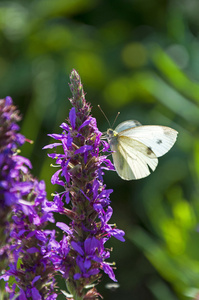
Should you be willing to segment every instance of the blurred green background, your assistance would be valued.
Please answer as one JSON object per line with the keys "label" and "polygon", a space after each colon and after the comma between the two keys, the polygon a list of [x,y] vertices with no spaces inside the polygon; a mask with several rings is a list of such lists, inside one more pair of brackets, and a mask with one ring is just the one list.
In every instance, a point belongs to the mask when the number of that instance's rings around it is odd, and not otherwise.
{"label": "blurred green background", "polygon": [[105,182],[108,188],[113,188],[114,192],[111,197],[114,214],[111,221],[126,232],[126,243],[121,243],[113,238],[108,246],[113,248],[111,259],[117,263],[116,276],[120,286],[115,290],[105,287],[110,281],[106,275],[98,287],[99,292],[107,299],[146,300],[154,300],[199,299],[199,233],[197,232],[199,220],[199,83],[199,0],[54,0],[4,1],[0,0],[0,97],[11,96],[23,115],[22,132],[27,138],[34,140],[34,144],[23,145],[22,154],[32,160],[33,174],[46,182],[49,200],[51,194],[57,187],[51,186],[50,179],[54,169],[49,166],[52,162],[41,148],[51,141],[46,133],[61,132],[59,126],[68,115],[70,105],[67,99],[71,94],[68,85],[70,73],[73,67],[78,71],[83,82],[87,100],[91,103],[93,116],[97,119],[99,130],[106,131],[108,124],[96,105],[100,104],[111,123],[119,110],[121,112],[116,124],[129,119],[137,119],[143,124],[163,125],[172,127],[180,132],[176,145],[164,157],[160,158],[157,170],[150,176],[142,180],[126,182],[119,178],[115,172],[105,173]]}

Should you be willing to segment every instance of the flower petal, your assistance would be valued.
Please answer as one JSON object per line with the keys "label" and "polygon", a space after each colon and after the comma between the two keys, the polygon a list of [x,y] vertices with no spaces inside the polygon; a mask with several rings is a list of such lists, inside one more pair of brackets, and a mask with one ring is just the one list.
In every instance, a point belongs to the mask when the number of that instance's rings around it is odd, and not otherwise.
{"label": "flower petal", "polygon": [[72,232],[69,226],[66,224],[62,222],[57,222],[56,225],[58,227],[64,231],[68,234],[72,234]]}
{"label": "flower petal", "polygon": [[74,130],[76,126],[75,121],[76,123],[76,112],[75,107],[72,107],[69,114],[69,117],[72,128]]}
{"label": "flower petal", "polygon": [[85,145],[76,150],[74,154],[85,153],[85,152],[93,149],[93,147],[88,145]]}

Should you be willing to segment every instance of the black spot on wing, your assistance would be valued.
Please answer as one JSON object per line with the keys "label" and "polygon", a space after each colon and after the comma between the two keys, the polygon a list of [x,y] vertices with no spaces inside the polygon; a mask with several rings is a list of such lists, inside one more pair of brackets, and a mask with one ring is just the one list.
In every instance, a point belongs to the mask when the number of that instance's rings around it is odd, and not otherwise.
{"label": "black spot on wing", "polygon": [[160,139],[159,139],[155,142],[159,145],[162,144],[162,140]]}
{"label": "black spot on wing", "polygon": [[152,150],[151,147],[147,147],[147,154],[149,155],[154,152]]}

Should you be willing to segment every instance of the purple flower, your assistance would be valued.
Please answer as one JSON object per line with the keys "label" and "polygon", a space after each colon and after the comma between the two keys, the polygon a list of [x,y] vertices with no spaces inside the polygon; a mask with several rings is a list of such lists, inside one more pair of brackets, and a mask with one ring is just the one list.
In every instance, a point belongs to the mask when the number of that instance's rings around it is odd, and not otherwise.
{"label": "purple flower", "polygon": [[[39,182],[35,179],[29,178],[31,186],[31,190],[27,190],[27,194],[21,193],[21,199],[14,205],[12,205],[12,222],[10,225],[10,235],[9,242],[11,246],[10,251],[14,260],[9,265],[9,270],[4,274],[9,275],[9,282],[13,276],[17,282],[17,286],[20,291],[20,296],[23,297],[35,299],[47,299],[53,295],[55,300],[57,295],[54,290],[55,284],[54,276],[56,273],[56,267],[53,262],[49,257],[51,257],[51,249],[49,248],[49,244],[55,238],[53,232],[45,229],[47,222],[54,222],[52,214],[46,207],[48,202],[46,198],[45,186],[44,182]],[[15,291],[15,286],[11,287],[11,291]]]}
{"label": "purple flower", "polygon": [[[0,100],[0,130],[1,134],[0,141],[0,166],[1,170],[0,179],[0,221],[1,235],[0,244],[1,266],[5,273],[2,277],[6,281],[6,290],[12,300],[18,294],[18,299],[56,299],[57,293],[54,292],[55,282],[54,276],[57,270],[50,259],[51,255],[48,244],[53,238],[53,231],[45,231],[45,227],[48,222],[55,222],[52,213],[48,208],[49,204],[46,198],[45,183],[42,181],[38,182],[30,173],[31,164],[29,160],[21,156],[17,155],[17,148],[21,146],[25,141],[24,137],[18,133],[20,127],[15,123],[20,120],[19,114],[10,97]],[[5,267],[9,263],[9,269]],[[1,263],[6,259],[4,264]]]}
{"label": "purple flower", "polygon": [[27,188],[27,185],[22,187],[21,182],[21,171],[25,172],[27,170],[27,166],[31,166],[29,160],[23,160],[19,155],[18,157],[16,149],[25,142],[25,138],[19,133],[19,127],[16,122],[20,120],[19,112],[13,104],[12,100],[9,96],[4,99],[0,99],[0,170],[1,168],[0,177],[0,221],[1,235],[0,244],[1,260],[1,264],[0,271],[4,267],[3,260],[5,260],[5,265],[9,254],[6,246],[9,236],[7,228],[7,225],[10,221],[10,214],[12,210],[12,205],[18,202],[22,193],[18,190],[22,191]]}
{"label": "purple flower", "polygon": [[[53,204],[47,203],[48,211],[58,212],[66,216],[71,220],[68,226],[62,222],[58,222],[57,225],[64,233],[63,239],[59,242],[51,242],[51,246],[53,250],[53,256],[51,250],[51,260],[53,260],[60,272],[67,280],[67,288],[73,296],[77,295],[78,299],[86,299],[99,296],[95,288],[87,292],[84,287],[99,280],[102,270],[114,281],[116,281],[114,273],[110,263],[106,261],[110,256],[110,250],[105,248],[106,241],[113,236],[124,242],[124,232],[108,224],[113,212],[110,206],[110,195],[113,190],[108,190],[103,182],[103,169],[110,170],[114,170],[113,166],[109,159],[104,155],[100,155],[100,152],[108,151],[110,145],[100,139],[102,134],[97,127],[96,121],[90,114],[91,109],[89,104],[85,101],[85,96],[79,75],[74,69],[70,77],[71,82],[70,86],[73,97],[70,100],[72,107],[69,113],[69,118],[60,126],[64,131],[60,134],[50,134],[57,142],[44,147],[54,149],[54,153],[48,155],[55,159],[58,169],[52,177],[51,183],[60,185],[63,190],[60,194],[55,194]],[[66,208],[67,203],[71,208]]]}

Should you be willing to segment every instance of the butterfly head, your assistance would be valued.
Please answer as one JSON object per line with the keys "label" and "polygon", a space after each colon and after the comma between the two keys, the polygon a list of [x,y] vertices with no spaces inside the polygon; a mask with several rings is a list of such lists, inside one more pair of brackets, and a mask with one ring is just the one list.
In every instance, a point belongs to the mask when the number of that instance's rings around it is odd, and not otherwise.
{"label": "butterfly head", "polygon": [[110,127],[107,131],[106,137],[109,143],[109,144],[114,143],[112,142],[117,140],[118,133],[112,129]]}

